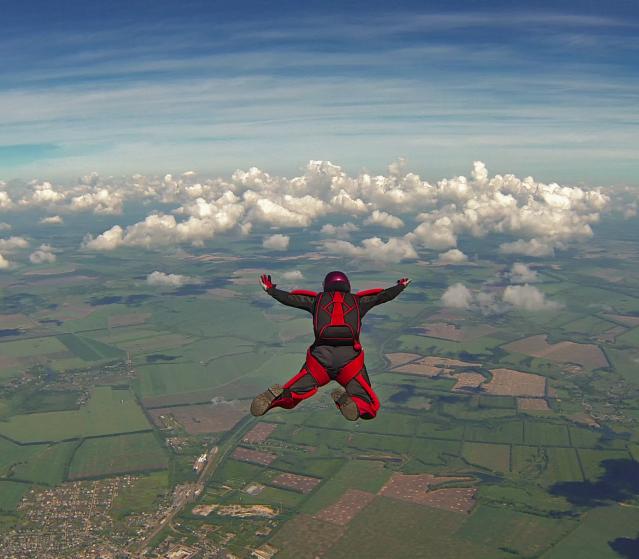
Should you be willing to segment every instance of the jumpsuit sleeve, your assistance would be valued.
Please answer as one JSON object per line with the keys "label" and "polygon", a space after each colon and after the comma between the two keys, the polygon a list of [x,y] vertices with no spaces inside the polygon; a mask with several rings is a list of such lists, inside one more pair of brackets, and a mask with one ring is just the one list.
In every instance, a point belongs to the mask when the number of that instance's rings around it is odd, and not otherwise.
{"label": "jumpsuit sleeve", "polygon": [[376,306],[390,301],[399,295],[406,287],[399,283],[376,294],[364,295],[359,298],[360,310],[360,316],[364,316],[369,310]]}
{"label": "jumpsuit sleeve", "polygon": [[272,287],[267,290],[268,294],[279,302],[287,306],[302,309],[312,313],[315,301],[315,297],[311,295],[301,294],[295,294]]}

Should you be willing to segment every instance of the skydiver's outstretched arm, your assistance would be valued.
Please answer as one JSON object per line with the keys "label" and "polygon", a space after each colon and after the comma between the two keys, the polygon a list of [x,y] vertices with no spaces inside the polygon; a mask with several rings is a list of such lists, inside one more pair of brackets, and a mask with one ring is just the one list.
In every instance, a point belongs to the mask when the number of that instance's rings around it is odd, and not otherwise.
{"label": "skydiver's outstretched arm", "polygon": [[399,295],[411,282],[411,280],[407,278],[402,278],[393,286],[389,288],[381,290],[371,290],[373,293],[364,292],[359,296],[360,310],[360,316],[362,317],[371,309],[376,306],[390,301]]}
{"label": "skydiver's outstretched arm", "polygon": [[305,310],[312,314],[315,300],[315,295],[311,292],[289,292],[277,289],[275,284],[272,283],[270,275],[263,274],[260,278],[260,284],[266,293],[284,305]]}

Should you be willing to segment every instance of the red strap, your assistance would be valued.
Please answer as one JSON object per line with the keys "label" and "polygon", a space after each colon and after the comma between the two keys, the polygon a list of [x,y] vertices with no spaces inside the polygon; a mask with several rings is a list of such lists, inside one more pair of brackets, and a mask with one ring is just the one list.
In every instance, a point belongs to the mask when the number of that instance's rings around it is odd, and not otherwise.
{"label": "red strap", "polygon": [[313,297],[317,296],[317,292],[312,291],[308,290],[298,289],[290,292],[291,294],[298,295],[304,295],[313,296]]}
{"label": "red strap", "polygon": [[309,348],[307,351],[306,361],[305,365],[312,376],[313,376],[320,386],[322,386],[330,382],[330,378],[326,370],[311,353]]}
{"label": "red strap", "polygon": [[375,295],[385,290],[382,288],[373,288],[375,289],[370,289],[362,291],[357,292],[356,295],[357,297],[361,297],[369,295]]}
{"label": "red strap", "polygon": [[344,319],[343,304],[344,298],[342,293],[337,291],[333,294],[331,314],[331,320],[330,325],[344,325]]}
{"label": "red strap", "polygon": [[347,384],[361,371],[364,365],[364,353],[362,350],[353,360],[348,363],[343,367],[341,369],[335,379],[343,386]]}

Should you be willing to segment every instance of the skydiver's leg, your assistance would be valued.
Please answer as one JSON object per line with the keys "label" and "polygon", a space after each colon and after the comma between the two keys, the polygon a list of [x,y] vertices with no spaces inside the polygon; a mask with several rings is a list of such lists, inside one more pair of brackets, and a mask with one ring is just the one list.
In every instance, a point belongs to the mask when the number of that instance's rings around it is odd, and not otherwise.
{"label": "skydiver's leg", "polygon": [[354,401],[358,408],[359,414],[362,419],[373,419],[376,415],[380,405],[378,398],[372,388],[366,369],[365,364],[357,375],[345,385],[346,392]]}
{"label": "skydiver's leg", "polygon": [[283,386],[275,385],[256,397],[251,406],[251,413],[255,416],[261,416],[274,407],[281,407],[287,409],[291,409],[298,405],[301,401],[311,397],[317,392],[318,387],[328,383],[330,379],[325,369],[317,360],[307,353],[307,358],[300,371]]}
{"label": "skydiver's leg", "polygon": [[371,386],[364,362],[364,357],[363,352],[342,368],[336,379],[346,390],[338,389],[331,394],[341,412],[347,420],[356,420],[357,418],[368,419],[373,419],[376,415],[379,408],[379,401]]}

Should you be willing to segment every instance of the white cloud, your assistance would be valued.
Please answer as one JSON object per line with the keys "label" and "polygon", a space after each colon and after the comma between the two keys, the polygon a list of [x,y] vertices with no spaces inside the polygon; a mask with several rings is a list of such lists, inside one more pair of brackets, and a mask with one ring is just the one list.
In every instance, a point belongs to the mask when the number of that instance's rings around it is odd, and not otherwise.
{"label": "white cloud", "polygon": [[56,257],[51,246],[47,244],[42,244],[39,249],[33,252],[29,257],[31,263],[36,264],[48,263],[52,263],[56,261]]}
{"label": "white cloud", "polygon": [[281,278],[288,280],[300,280],[304,278],[303,273],[299,270],[292,270],[283,273]]}
{"label": "white cloud", "polygon": [[[233,230],[245,235],[252,229],[274,227],[310,228],[324,217],[336,222],[335,215],[350,220],[342,226],[323,225],[322,234],[346,240],[349,233],[364,225],[397,229],[414,219],[419,223],[404,238],[404,244],[439,251],[456,248],[459,236],[487,237],[492,234],[513,236],[514,241],[503,243],[499,249],[505,254],[552,255],[553,250],[590,237],[600,212],[608,206],[609,198],[600,191],[538,182],[530,177],[522,179],[510,174],[490,176],[483,162],[475,161],[469,177],[460,176],[443,179],[433,185],[405,169],[405,162],[392,163],[387,176],[364,173],[349,175],[339,166],[327,161],[310,161],[303,173],[290,178],[273,176],[255,167],[234,172],[230,178],[217,177],[208,179],[188,173],[177,176],[149,177],[137,175],[124,180],[107,179],[93,175],[75,185],[64,187],[47,183],[33,183],[18,205],[56,207],[56,212],[89,211],[100,213],[119,213],[130,200],[142,201],[153,209],[145,219],[123,230],[120,245],[152,248],[187,243],[201,244],[221,233]],[[163,207],[163,214],[157,211],[158,203],[173,205],[173,210]]]}
{"label": "white cloud", "polygon": [[447,307],[463,309],[468,309],[473,304],[474,298],[473,294],[463,283],[455,283],[447,288],[441,298],[443,304]]}
{"label": "white cloud", "polygon": [[193,284],[200,283],[200,280],[196,278],[184,275],[176,274],[169,274],[159,271],[155,271],[147,275],[146,281],[149,285],[156,286],[180,287],[187,284]]}
{"label": "white cloud", "polygon": [[379,262],[392,263],[397,263],[403,260],[417,258],[417,254],[414,248],[407,238],[391,237],[385,242],[379,237],[363,239],[361,247],[347,241],[341,240],[327,240],[322,242],[323,248],[327,253]]}
{"label": "white cloud", "polygon": [[368,218],[364,222],[365,225],[375,225],[391,229],[398,229],[404,226],[404,223],[401,219],[386,212],[378,210],[374,210]]}
{"label": "white cloud", "polygon": [[287,249],[290,241],[290,237],[286,235],[278,234],[274,234],[263,239],[262,246],[267,249],[271,250],[275,250],[282,251]]}
{"label": "white cloud", "polygon": [[83,242],[83,247],[93,250],[107,251],[116,249],[123,244],[123,228],[116,224],[115,226],[94,238],[90,235],[86,236]]}
{"label": "white cloud", "polygon": [[13,250],[26,248],[30,245],[28,241],[22,237],[16,236],[12,236],[6,239],[0,239],[0,250],[5,251],[13,251]]}
{"label": "white cloud", "polygon": [[39,223],[42,224],[63,224],[64,221],[62,217],[58,215],[54,215],[56,216],[45,217],[41,219]]}
{"label": "white cloud", "polygon": [[12,208],[14,204],[8,193],[4,191],[0,191],[0,210],[7,210]]}
{"label": "white cloud", "polygon": [[553,241],[548,239],[542,240],[533,238],[527,241],[521,239],[513,242],[502,243],[499,247],[499,252],[502,254],[519,254],[532,257],[541,257],[554,255],[554,245]]}
{"label": "white cloud", "polygon": [[327,224],[323,225],[320,231],[323,235],[332,236],[341,239],[347,239],[350,237],[350,233],[358,231],[359,229],[356,225],[351,222],[347,222],[343,224],[336,226],[332,224]]}
{"label": "white cloud", "polygon": [[457,249],[451,249],[439,255],[437,262],[441,264],[456,264],[465,262],[469,259],[463,252]]}
{"label": "white cloud", "polygon": [[0,255],[0,270],[7,269],[11,266],[11,264],[1,253]]}
{"label": "white cloud", "polygon": [[525,264],[523,263],[514,263],[508,275],[512,284],[518,284],[533,283],[538,281],[538,273]]}
{"label": "white cloud", "polygon": [[556,302],[547,300],[544,293],[535,287],[525,284],[526,285],[509,286],[505,289],[502,298],[504,302],[508,303],[517,308],[529,311],[548,311],[561,309],[562,305]]}
{"label": "white cloud", "polygon": [[9,224],[5,222],[0,222],[0,231],[7,231],[12,229],[12,226]]}

